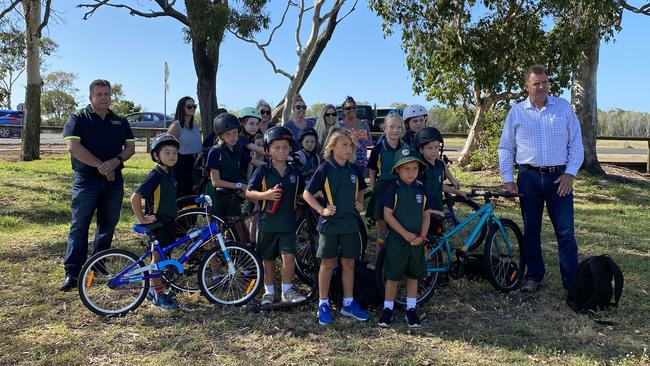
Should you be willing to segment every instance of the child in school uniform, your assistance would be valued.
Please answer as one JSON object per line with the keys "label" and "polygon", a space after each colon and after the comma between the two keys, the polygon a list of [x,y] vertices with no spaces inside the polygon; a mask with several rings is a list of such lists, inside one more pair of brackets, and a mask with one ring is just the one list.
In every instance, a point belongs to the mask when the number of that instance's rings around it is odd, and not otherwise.
{"label": "child in school uniform", "polygon": [[[319,243],[316,255],[321,261],[318,277],[319,295],[318,319],[320,325],[328,325],[334,321],[329,302],[329,289],[333,269],[337,266],[339,257],[341,257],[343,290],[343,306],[340,311],[341,315],[365,322],[370,317],[353,299],[355,259],[361,255],[360,219],[359,213],[363,208],[363,192],[366,187],[362,172],[350,161],[356,149],[356,140],[349,129],[338,127],[332,127],[323,155],[325,160],[318,168],[308,183],[303,195],[304,200],[320,215],[318,226]],[[323,192],[326,207],[322,206],[314,196],[319,191]]]}
{"label": "child in school uniform", "polygon": [[301,172],[305,180],[309,180],[315,171],[321,163],[320,157],[318,154],[319,150],[318,141],[318,135],[315,129],[311,128],[304,128],[299,135],[299,139],[300,149],[295,153],[301,166]]}
{"label": "child in school uniform", "polygon": [[262,298],[261,305],[268,305],[275,301],[274,281],[275,273],[275,261],[281,254],[282,260],[282,268],[281,301],[292,303],[306,301],[305,297],[292,288],[292,282],[295,270],[296,232],[295,210],[298,192],[304,189],[304,184],[299,170],[288,164],[287,160],[294,141],[292,133],[287,127],[276,126],[267,130],[264,136],[264,148],[269,153],[271,158],[270,162],[257,168],[250,180],[246,194],[247,198],[257,201],[260,209],[256,242],[257,251],[263,260],[265,293]]}
{"label": "child in school uniform", "polygon": [[377,233],[375,253],[377,257],[384,243],[386,232],[386,225],[383,219],[383,207],[378,203],[385,189],[396,180],[396,175],[393,174],[392,169],[396,152],[402,149],[405,144],[401,139],[404,133],[404,122],[398,112],[390,113],[385,117],[385,122],[383,127],[384,133],[379,141],[373,148],[371,152],[368,164],[370,186],[372,190],[372,194],[369,200],[366,212],[366,216],[371,219],[375,219],[377,226]]}
{"label": "child in school uniform", "polygon": [[427,274],[425,264],[423,244],[426,240],[430,222],[430,208],[426,194],[420,182],[416,180],[419,172],[427,168],[425,164],[420,158],[420,154],[406,147],[396,153],[393,170],[399,177],[392,185],[387,188],[380,202],[384,209],[384,218],[389,228],[384,249],[386,254],[383,266],[386,279],[384,308],[379,321],[379,326],[386,327],[392,324],[394,302],[399,282],[406,277],[407,307],[405,318],[409,327],[414,328],[420,327],[421,323],[416,310],[418,280],[425,278]]}
{"label": "child in school uniform", "polygon": [[[178,160],[178,149],[180,145],[178,141],[173,135],[165,133],[154,138],[151,144],[151,159],[158,164],[146,177],[131,196],[131,202],[133,213],[140,224],[152,224],[157,222],[162,223],[162,227],[153,230],[154,236],[163,247],[173,242],[176,228],[175,220],[177,216],[176,197],[176,190],[177,182],[171,170]],[[149,293],[147,297],[151,302],[153,306],[166,310],[175,310],[179,308],[173,296],[166,295],[161,278],[152,278]],[[152,254],[152,263],[158,263],[161,258],[155,250]],[[145,209],[143,214],[142,199],[145,198]]]}
{"label": "child in school uniform", "polygon": [[420,174],[419,180],[423,183],[424,188],[431,203],[432,213],[439,216],[444,216],[443,209],[443,192],[465,196],[465,193],[454,187],[442,183],[448,178],[452,184],[456,181],[448,170],[447,165],[441,160],[441,155],[443,144],[443,137],[439,130],[433,127],[426,127],[417,132],[414,138],[414,145],[422,156],[427,166],[426,170]]}

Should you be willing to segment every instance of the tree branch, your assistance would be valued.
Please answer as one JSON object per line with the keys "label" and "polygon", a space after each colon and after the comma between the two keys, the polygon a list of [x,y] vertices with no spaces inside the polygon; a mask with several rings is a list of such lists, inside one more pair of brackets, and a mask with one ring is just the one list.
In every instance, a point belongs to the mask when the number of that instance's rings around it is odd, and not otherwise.
{"label": "tree branch", "polygon": [[[266,45],[263,45],[253,39],[246,38],[233,31],[230,29],[227,30],[234,35],[239,39],[252,44],[256,46],[262,53],[264,57],[271,65],[275,73],[280,74],[286,77],[290,80],[293,80],[293,76],[287,72],[280,68],[278,68],[274,61],[271,59],[266,50]],[[269,42],[272,40],[269,38]]]}
{"label": "tree branch", "polygon": [[0,13],[0,19],[1,19],[7,14],[13,10],[17,5],[21,3],[21,0],[13,0],[8,7]]}
{"label": "tree branch", "polygon": [[620,6],[629,11],[639,14],[647,15],[650,16],[650,3],[646,3],[646,4],[640,7],[636,7],[628,4],[626,1],[622,0],[620,1],[619,2]]}
{"label": "tree branch", "polygon": [[302,45],[300,39],[300,31],[301,31],[303,15],[304,15],[306,11],[304,7],[305,6],[304,1],[305,0],[301,0],[300,7],[300,11],[298,15],[298,20],[296,30],[296,36],[295,34],[297,49],[296,47],[296,52],[299,58],[302,52]]}
{"label": "tree branch", "polygon": [[104,5],[115,8],[123,8],[128,10],[130,15],[148,18],[167,16],[174,18],[178,20],[185,25],[188,26],[189,24],[187,16],[179,12],[173,8],[174,0],[170,3],[165,0],[155,0],[156,2],[163,11],[158,12],[152,11],[148,12],[143,12],[124,4],[114,4],[110,3],[110,0],[95,0],[95,4],[80,4],[76,6],[79,8],[90,8],[93,9],[84,14],[83,19],[88,20],[94,13],[97,9]]}
{"label": "tree branch", "polygon": [[40,38],[42,34],[42,30],[46,27],[49,21],[50,16],[51,12],[51,4],[52,0],[46,0],[45,6],[45,10],[43,20],[41,24],[39,26],[37,30],[37,33],[39,37]]}
{"label": "tree branch", "polygon": [[[337,25],[339,23],[354,11],[358,2],[358,0],[355,0],[354,4],[352,6],[348,12],[340,18],[336,20],[335,24]],[[340,4],[338,7],[339,10],[342,6],[344,2],[344,0],[341,1],[337,1],[337,5],[339,2]],[[326,17],[329,17],[334,12],[332,11],[325,15],[327,16],[323,18],[325,21]]]}

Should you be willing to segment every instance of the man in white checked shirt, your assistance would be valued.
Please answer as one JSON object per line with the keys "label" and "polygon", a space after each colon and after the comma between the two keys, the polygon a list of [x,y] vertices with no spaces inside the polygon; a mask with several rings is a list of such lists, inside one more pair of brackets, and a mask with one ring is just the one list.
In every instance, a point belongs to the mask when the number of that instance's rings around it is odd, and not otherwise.
{"label": "man in white checked shirt", "polygon": [[[524,87],[528,93],[528,98],[514,106],[509,112],[504,125],[498,149],[500,169],[506,190],[523,194],[520,201],[524,227],[525,246],[523,250],[524,260],[527,266],[526,283],[521,287],[521,292],[536,292],[540,290],[545,272],[541,246],[541,229],[543,209],[545,203],[557,238],[563,288],[567,289],[575,277],[578,264],[578,250],[574,234],[573,181],[583,161],[584,154],[581,136],[580,124],[574,111],[566,100],[548,95],[549,89],[548,72],[544,66],[534,65],[526,70]],[[513,161],[518,165],[518,177],[515,185]]]}

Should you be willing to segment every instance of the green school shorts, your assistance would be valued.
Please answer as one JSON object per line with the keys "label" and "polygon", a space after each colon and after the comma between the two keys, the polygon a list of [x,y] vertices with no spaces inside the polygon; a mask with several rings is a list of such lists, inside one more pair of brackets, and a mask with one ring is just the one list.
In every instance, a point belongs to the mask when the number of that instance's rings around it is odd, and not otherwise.
{"label": "green school shorts", "polygon": [[337,258],[339,255],[344,258],[356,258],[360,257],[362,249],[362,245],[360,233],[335,234],[319,234],[319,243],[316,255],[319,258]]}
{"label": "green school shorts", "polygon": [[411,245],[396,232],[390,230],[386,239],[384,249],[385,253],[384,268],[385,277],[390,280],[397,281],[403,280],[404,276],[413,279],[424,279],[427,275],[424,254],[424,245],[414,246]]}
{"label": "green school shorts", "polygon": [[258,230],[256,236],[256,248],[259,255],[265,260],[275,260],[282,254],[296,254],[296,236],[295,232],[271,232]]}

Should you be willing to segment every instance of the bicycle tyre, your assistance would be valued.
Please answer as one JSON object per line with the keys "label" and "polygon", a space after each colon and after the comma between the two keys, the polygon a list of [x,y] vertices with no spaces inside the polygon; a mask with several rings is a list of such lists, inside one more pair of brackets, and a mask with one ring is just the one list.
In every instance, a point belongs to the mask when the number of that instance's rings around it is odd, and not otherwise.
{"label": "bicycle tyre", "polygon": [[[426,251],[431,248],[431,243],[425,243],[425,253],[427,273],[427,278],[418,281],[418,288],[416,302],[418,305],[426,303],[434,294],[440,274],[440,272],[429,271],[430,268],[439,268],[444,266],[441,250],[438,250],[432,253]],[[385,250],[381,249],[375,267],[375,277],[377,287],[381,294],[385,294],[385,284],[386,280],[384,272]],[[406,307],[406,282],[401,280],[395,298],[395,304],[402,308]]]}
{"label": "bicycle tyre", "polygon": [[316,249],[318,242],[318,234],[314,228],[310,229],[310,225],[307,218],[305,216],[299,223],[296,232],[296,255],[295,253],[296,274],[303,282],[314,285],[316,284],[320,265],[320,261],[316,256]]}
{"label": "bicycle tyre", "polygon": [[[496,223],[492,223],[485,244],[485,273],[487,278],[494,288],[502,292],[509,292],[518,288],[523,278],[525,271],[525,265],[523,259],[523,249],[524,241],[522,232],[516,223],[509,219],[502,218],[500,220],[510,245],[510,253],[506,253],[503,249],[507,247],[503,236]],[[513,239],[516,240],[516,245],[513,245]]]}
{"label": "bicycle tyre", "polygon": [[[108,249],[92,256],[81,269],[77,286],[80,297],[84,305],[95,314],[106,317],[115,317],[122,316],[135,309],[144,301],[149,288],[149,280],[144,280],[123,285],[113,289],[108,287],[108,283],[114,276],[133,263],[137,263],[138,267],[144,267],[145,263],[141,262],[137,256],[131,252],[120,249]],[[126,294],[123,300],[118,297]],[[144,271],[143,276],[149,273]]]}
{"label": "bicycle tyre", "polygon": [[226,247],[237,272],[233,275],[228,274],[228,266],[220,247],[213,248],[203,259],[199,269],[198,281],[201,292],[209,301],[215,304],[230,305],[243,305],[252,300],[263,285],[263,271],[262,262],[252,249],[246,245],[237,243],[228,243]]}
{"label": "bicycle tyre", "polygon": [[[207,241],[200,247],[183,263],[184,273],[180,274],[164,275],[163,279],[168,283],[170,287],[178,291],[187,292],[196,292],[200,291],[197,280],[198,268],[203,258],[215,243],[213,238],[213,242]],[[179,211],[176,220],[176,233],[175,240],[179,239],[195,229],[201,228],[208,224],[205,210],[200,208],[192,208]],[[185,244],[174,249],[168,256],[172,259],[178,259],[193,242],[192,239]],[[224,235],[224,240],[229,241],[235,241],[236,231],[230,228],[226,228]],[[224,220],[215,214],[210,213],[211,220],[216,221],[219,228],[225,228]]]}
{"label": "bicycle tyre", "polygon": [[[452,222],[446,221],[445,226],[446,231],[456,226],[467,218],[472,214],[480,209],[481,206],[473,200],[457,195],[452,197],[453,203],[453,218]],[[466,225],[466,226],[449,239],[451,247],[457,249],[462,247],[466,238],[468,238],[476,225]],[[484,241],[487,235],[488,231],[487,225],[483,225],[478,235],[468,249],[469,252],[476,250]],[[448,205],[448,211],[452,210]]]}

